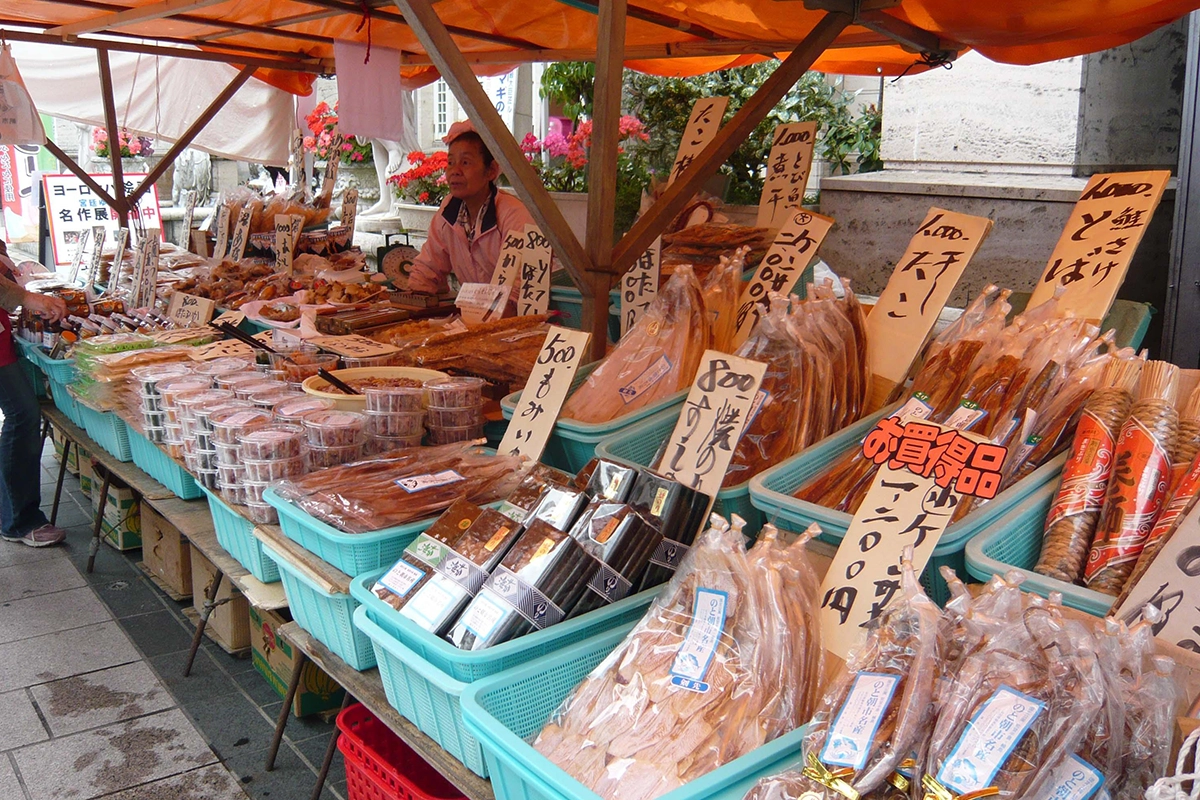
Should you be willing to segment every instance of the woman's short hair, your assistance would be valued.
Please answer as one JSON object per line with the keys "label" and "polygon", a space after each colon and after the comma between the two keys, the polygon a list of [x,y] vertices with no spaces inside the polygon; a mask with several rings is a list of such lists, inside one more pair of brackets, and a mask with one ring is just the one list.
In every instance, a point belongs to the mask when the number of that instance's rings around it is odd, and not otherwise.
{"label": "woman's short hair", "polygon": [[483,161],[485,167],[489,167],[496,161],[480,135],[475,131],[466,131],[456,136],[451,144],[459,142],[472,142],[476,144],[482,157]]}

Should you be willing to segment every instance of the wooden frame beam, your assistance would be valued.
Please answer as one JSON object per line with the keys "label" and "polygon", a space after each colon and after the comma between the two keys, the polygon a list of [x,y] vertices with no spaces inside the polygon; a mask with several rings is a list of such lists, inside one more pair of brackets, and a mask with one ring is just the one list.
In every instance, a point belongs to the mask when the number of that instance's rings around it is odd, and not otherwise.
{"label": "wooden frame beam", "polygon": [[881,11],[863,11],[854,23],[878,33],[899,44],[906,49],[918,53],[934,53],[950,59],[956,58],[958,52],[965,49],[964,45],[942,39],[937,35]]}
{"label": "wooden frame beam", "polygon": [[50,28],[47,33],[67,38],[107,29],[174,16],[175,14],[219,4],[226,0],[161,0],[160,2],[111,13],[69,24]]}
{"label": "wooden frame beam", "polygon": [[[328,18],[341,13],[327,9],[299,15],[277,19],[256,28],[263,28],[257,32],[267,35],[280,35],[280,30],[289,25],[303,24]],[[224,22],[225,29],[197,37],[197,41],[209,42],[236,35],[243,32]],[[297,35],[309,35],[290,31],[283,31],[284,34]],[[319,37],[314,38],[322,39],[326,37]]]}
{"label": "wooden frame beam", "polygon": [[[627,4],[626,17],[635,19],[672,30],[681,31],[700,38],[713,39],[721,38],[717,33],[703,26],[665,14]],[[600,5],[600,0],[556,0],[560,3],[576,9],[585,9],[593,13],[598,13]]]}
{"label": "wooden frame beam", "polygon": [[68,170],[74,174],[101,199],[113,209],[117,208],[116,200],[106,191],[73,159],[48,137],[43,146],[58,160],[64,164]]}
{"label": "wooden frame beam", "polygon": [[119,132],[115,109],[114,90],[108,51],[101,49],[96,50],[101,87],[101,93],[105,117],[111,167],[113,178],[114,201],[111,205],[117,211],[121,227],[128,227],[128,214],[130,207],[125,195],[120,150]]}
{"label": "wooden frame beam", "polygon": [[518,196],[522,200],[585,296],[590,296],[592,289],[585,276],[592,267],[590,259],[570,228],[508,128],[496,111],[457,45],[433,8],[431,0],[393,0],[403,13],[426,51],[430,53],[441,75],[475,124],[478,132],[509,177]]}
{"label": "wooden frame beam", "polygon": [[[443,25],[451,34],[463,37],[524,49],[537,49],[538,45],[519,38],[484,32],[452,25]],[[339,10],[348,14],[363,16],[364,12],[361,5],[340,0],[296,0],[301,3],[334,10]],[[405,16],[386,9],[372,7],[370,13],[371,17],[409,26],[415,30]]]}
{"label": "wooden frame beam", "polygon": [[705,180],[726,160],[826,49],[852,20],[848,14],[829,11],[824,17],[739,110],[685,171],[634,225],[617,246],[613,256],[613,269],[619,275],[629,268],[661,232],[667,223],[680,212]]}

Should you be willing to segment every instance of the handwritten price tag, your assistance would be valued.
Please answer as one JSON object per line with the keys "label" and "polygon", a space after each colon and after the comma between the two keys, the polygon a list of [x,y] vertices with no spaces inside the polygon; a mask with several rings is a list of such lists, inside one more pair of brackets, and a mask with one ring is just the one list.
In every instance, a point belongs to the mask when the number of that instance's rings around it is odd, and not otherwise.
{"label": "handwritten price tag", "polygon": [[522,257],[525,246],[525,233],[509,232],[506,237],[501,249],[490,283],[499,286],[511,286],[517,282],[520,277]]}
{"label": "handwritten price tag", "polygon": [[694,104],[674,162],[668,183],[672,183],[690,167],[692,163],[719,131],[730,97],[723,97],[700,98]]}
{"label": "handwritten price tag", "polygon": [[79,234],[75,250],[72,258],[69,282],[73,284],[77,281],[84,256],[84,253],[90,238],[91,229],[84,228]]}
{"label": "handwritten price tag", "polygon": [[621,278],[621,337],[633,328],[639,316],[645,313],[658,294],[660,275],[661,251],[662,240],[660,236]]}
{"label": "handwritten price tag", "polygon": [[782,227],[790,219],[792,210],[801,208],[811,169],[817,126],[815,122],[784,124],[776,127],[773,133],[773,140],[767,167],[767,174],[760,200],[756,225],[774,230]]}
{"label": "handwritten price tag", "polygon": [[292,235],[292,219],[290,215],[280,214],[275,216],[274,222],[275,242],[275,269],[277,273],[290,276],[293,272],[293,255],[294,241]]}
{"label": "handwritten price tag", "polygon": [[466,283],[461,286],[455,301],[465,323],[473,325],[503,317],[509,291],[498,285],[478,283]]}
{"label": "handwritten price tag", "polygon": [[540,458],[590,340],[590,333],[550,326],[532,372],[520,396],[520,400],[498,449],[499,453],[507,455],[521,455],[535,461]]}
{"label": "handwritten price tag", "polygon": [[348,228],[350,232],[350,240],[353,240],[357,214],[359,198],[359,191],[356,189],[351,189],[346,191],[343,197],[341,219],[342,224]]}
{"label": "handwritten price tag", "polygon": [[88,287],[95,287],[100,273],[100,268],[102,260],[103,248],[106,238],[106,231],[104,227],[100,226],[93,226],[92,233],[93,249],[88,273],[87,284]]}
{"label": "handwritten price tag", "polygon": [[216,306],[214,301],[180,292],[175,292],[172,296],[167,313],[167,318],[181,327],[200,327],[205,325],[212,319]]}
{"label": "handwritten price tag", "polygon": [[195,190],[188,190],[184,192],[185,199],[183,223],[180,239],[178,243],[180,247],[187,249],[190,242],[191,235],[197,198]]}
{"label": "handwritten price tag", "polygon": [[524,229],[525,244],[522,254],[518,303],[518,316],[545,314],[548,310],[550,288],[551,250],[549,241],[535,225],[529,224]]}
{"label": "handwritten price tag", "polygon": [[215,225],[215,243],[213,253],[213,257],[220,259],[226,255],[228,249],[230,220],[230,208],[223,204],[218,209],[214,223]]}
{"label": "handwritten price tag", "polygon": [[340,336],[328,336],[312,338],[307,341],[326,351],[342,356],[354,358],[369,358],[388,355],[398,352],[398,348],[392,345],[382,343],[360,335],[344,335]]}
{"label": "handwritten price tag", "polygon": [[244,256],[249,240],[249,231],[253,209],[247,205],[240,211],[230,244],[230,258],[235,261],[240,261]]}

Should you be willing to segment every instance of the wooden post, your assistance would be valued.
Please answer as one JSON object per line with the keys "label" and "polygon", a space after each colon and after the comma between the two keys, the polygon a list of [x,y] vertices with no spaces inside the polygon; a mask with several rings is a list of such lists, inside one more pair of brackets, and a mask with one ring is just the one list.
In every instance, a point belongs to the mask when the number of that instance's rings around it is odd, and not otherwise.
{"label": "wooden post", "polygon": [[113,208],[118,213],[120,226],[128,228],[130,207],[125,195],[123,172],[121,163],[119,131],[116,118],[114,92],[109,58],[107,50],[98,47],[97,52],[103,106],[104,108],[110,160],[113,178]]}
{"label": "wooden post", "polygon": [[613,256],[613,270],[618,276],[628,269],[662,231],[666,224],[681,211],[701,185],[735,150],[804,73],[852,20],[851,16],[840,12],[829,12],[779,66],[753,96],[721,130],[690,166],[634,225],[617,246]]}
{"label": "wooden post", "polygon": [[611,284],[618,151],[627,2],[623,0],[600,0],[599,7],[596,70],[592,137],[588,177],[588,201],[586,248],[592,263],[591,286],[580,291],[584,296],[584,329],[591,332],[591,354],[593,360],[602,358],[606,351],[609,303],[608,296]]}
{"label": "wooden post", "polygon": [[475,124],[480,135],[512,181],[518,197],[525,203],[534,219],[551,242],[556,253],[586,297],[592,288],[586,277],[591,261],[508,129],[491,103],[462,53],[433,8],[430,0],[394,0],[441,75]]}

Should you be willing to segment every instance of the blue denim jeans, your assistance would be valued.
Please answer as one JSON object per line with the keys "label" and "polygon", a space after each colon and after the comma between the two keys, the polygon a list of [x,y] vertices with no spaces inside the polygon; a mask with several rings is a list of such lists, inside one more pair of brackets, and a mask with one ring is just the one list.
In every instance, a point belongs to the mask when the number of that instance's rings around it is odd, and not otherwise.
{"label": "blue denim jeans", "polygon": [[47,519],[40,507],[41,448],[40,415],[37,398],[19,361],[12,364],[0,367],[0,411],[4,415],[3,425],[0,429],[0,533],[7,537],[19,537],[47,523]]}

